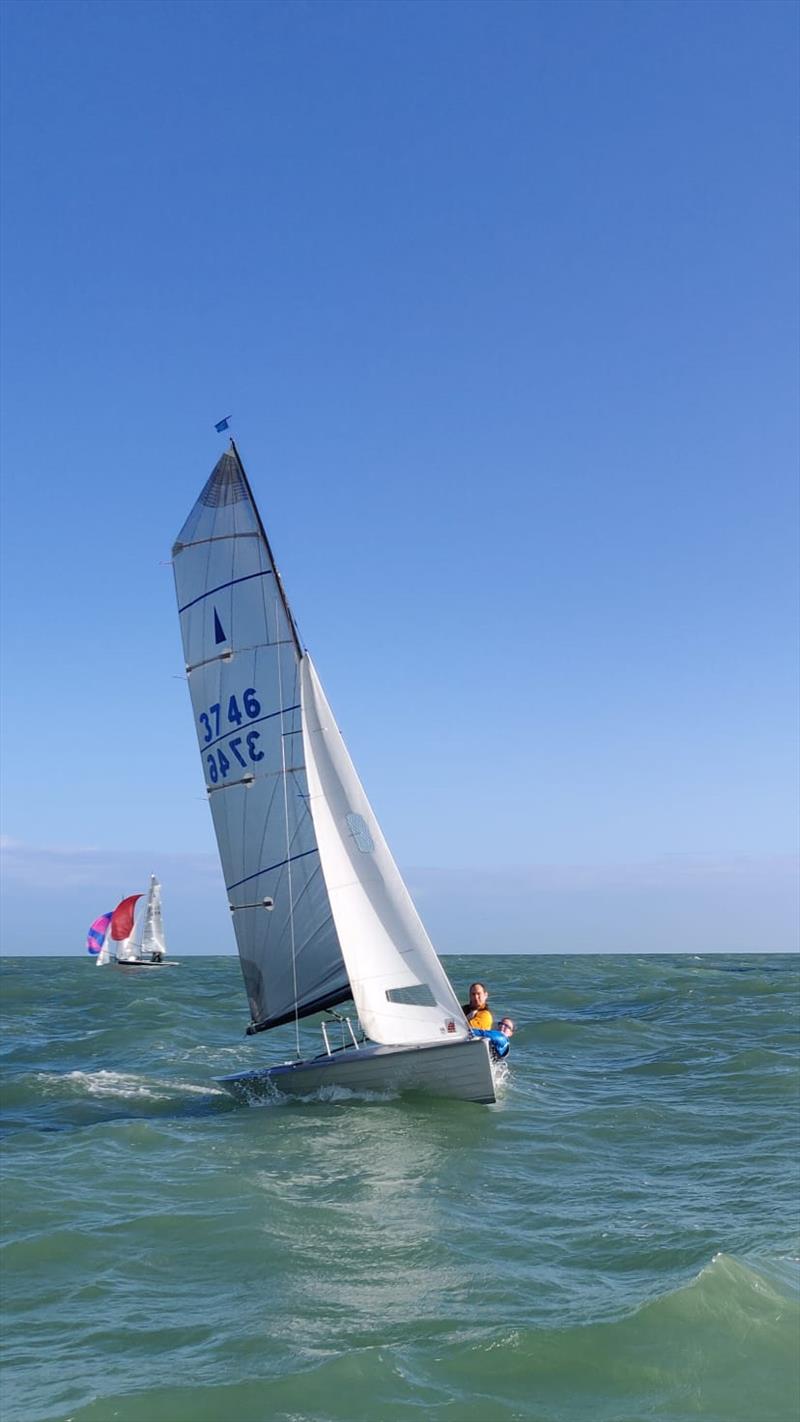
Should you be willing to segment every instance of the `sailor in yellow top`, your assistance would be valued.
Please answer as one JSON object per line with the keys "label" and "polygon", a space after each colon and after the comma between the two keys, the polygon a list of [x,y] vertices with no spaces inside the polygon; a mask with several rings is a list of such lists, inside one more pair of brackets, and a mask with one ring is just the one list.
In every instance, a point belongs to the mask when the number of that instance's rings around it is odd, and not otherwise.
{"label": "sailor in yellow top", "polygon": [[491,1012],[488,1008],[488,993],[484,985],[479,982],[475,982],[470,985],[469,992],[469,1003],[463,1007],[469,1026],[476,1029],[485,1030],[491,1029],[493,1024],[493,1017]]}

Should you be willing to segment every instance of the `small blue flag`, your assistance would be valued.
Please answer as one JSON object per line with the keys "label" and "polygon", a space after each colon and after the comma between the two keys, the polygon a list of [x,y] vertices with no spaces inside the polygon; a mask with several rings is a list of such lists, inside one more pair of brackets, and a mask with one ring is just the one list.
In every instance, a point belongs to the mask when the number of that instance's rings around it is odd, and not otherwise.
{"label": "small blue flag", "polygon": [[229,416],[214,425],[216,432],[222,432],[228,429],[231,417]]}

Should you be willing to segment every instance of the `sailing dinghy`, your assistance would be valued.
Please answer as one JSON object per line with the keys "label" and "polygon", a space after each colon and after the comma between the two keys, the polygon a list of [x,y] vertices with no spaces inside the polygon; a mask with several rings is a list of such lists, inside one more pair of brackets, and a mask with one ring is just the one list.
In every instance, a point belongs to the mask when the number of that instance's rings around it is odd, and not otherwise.
{"label": "sailing dinghy", "polygon": [[[496,1100],[487,1041],[472,1036],[457,998],[410,897],[353,766],[310,658],[302,644],[238,450],[233,440],[213,470],[173,546],[173,563],[186,667],[202,763],[251,1016],[248,1034],[295,1023],[296,1059],[222,1079],[222,1084],[242,1101],[273,1091],[304,1095],[330,1086],[372,1091],[420,1090],[429,1094],[484,1103]],[[324,1011],[321,1053],[303,1058],[300,1047],[300,1020]],[[352,999],[358,1022],[333,1010]],[[330,1044],[330,1021],[340,1024],[341,1045]]]}
{"label": "sailing dinghy", "polygon": [[[127,897],[118,904],[111,917],[110,927],[98,960],[99,965],[110,962],[119,967],[129,969],[145,969],[179,965],[173,958],[168,960],[161,904],[161,885],[155,875],[151,875],[146,905],[137,930],[135,922],[136,904],[143,896],[139,894]],[[109,948],[109,940],[115,944],[113,957]]]}

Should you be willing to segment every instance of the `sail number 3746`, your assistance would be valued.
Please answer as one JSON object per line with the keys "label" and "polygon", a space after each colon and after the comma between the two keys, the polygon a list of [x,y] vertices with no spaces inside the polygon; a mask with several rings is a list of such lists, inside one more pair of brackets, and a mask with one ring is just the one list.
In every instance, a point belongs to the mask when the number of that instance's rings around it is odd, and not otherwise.
{"label": "sail number 3746", "polygon": [[[260,716],[261,706],[254,688],[248,688],[241,695],[241,708],[236,694],[229,697],[225,714],[222,703],[215,703],[197,717],[203,734],[201,748],[226,735],[226,731],[230,726],[237,727]],[[248,764],[260,761],[265,753],[257,746],[261,735],[257,730],[245,731],[226,740],[225,748],[219,747],[204,753],[210,781],[216,784],[239,766],[246,769]]]}

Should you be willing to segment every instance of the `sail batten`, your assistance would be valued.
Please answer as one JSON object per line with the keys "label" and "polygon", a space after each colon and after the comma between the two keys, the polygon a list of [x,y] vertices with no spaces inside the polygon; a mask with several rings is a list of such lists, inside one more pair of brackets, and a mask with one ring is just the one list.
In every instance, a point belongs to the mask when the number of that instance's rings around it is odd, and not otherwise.
{"label": "sail batten", "polygon": [[251,538],[258,538],[261,534],[256,530],[244,530],[246,531],[224,533],[201,539],[196,539],[184,543],[179,540],[173,545],[173,552],[180,551],[184,548],[191,547],[196,547],[206,544],[228,541],[232,539]]}

